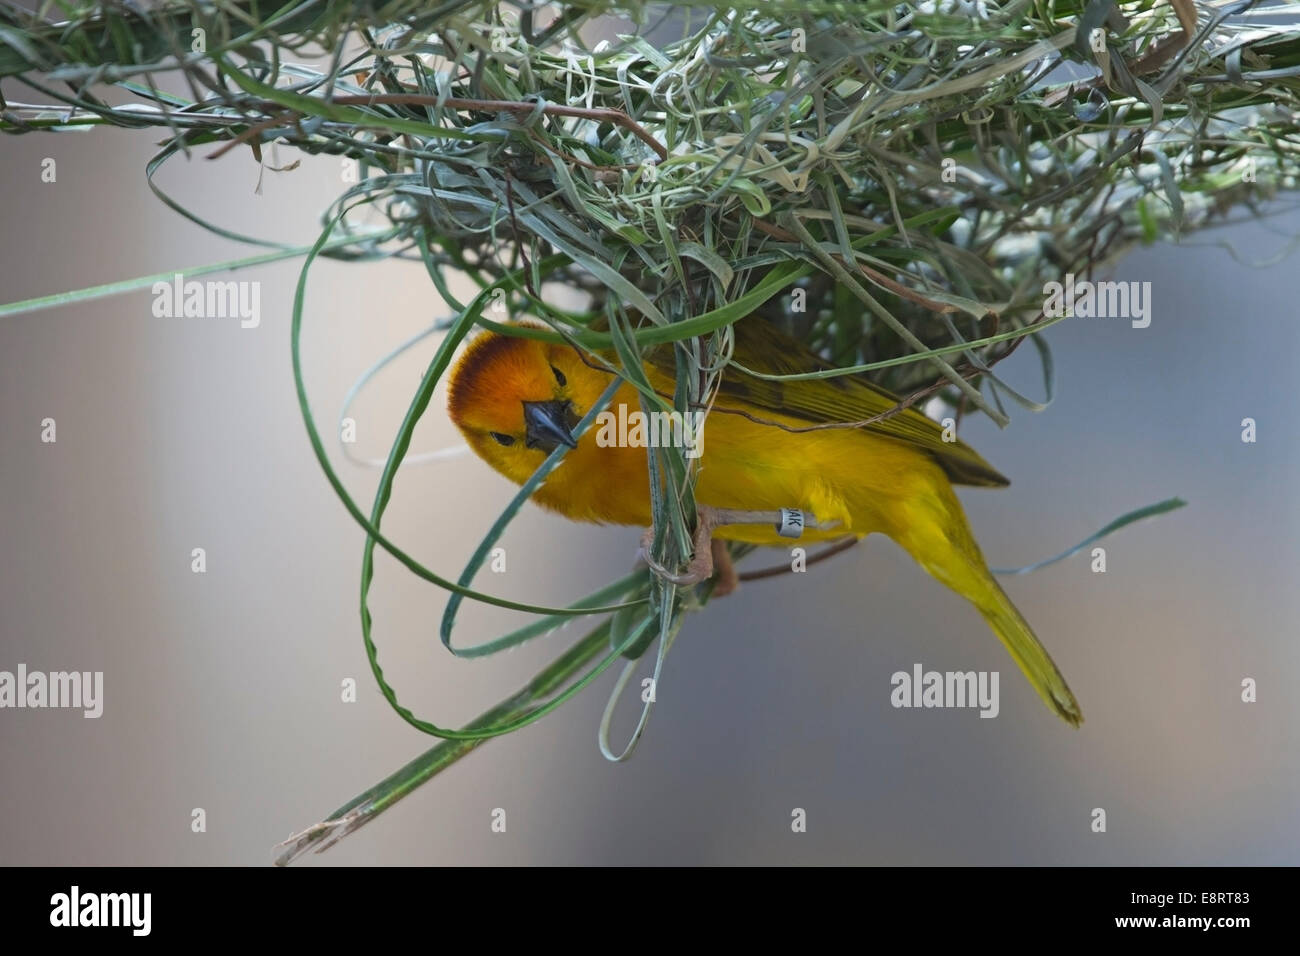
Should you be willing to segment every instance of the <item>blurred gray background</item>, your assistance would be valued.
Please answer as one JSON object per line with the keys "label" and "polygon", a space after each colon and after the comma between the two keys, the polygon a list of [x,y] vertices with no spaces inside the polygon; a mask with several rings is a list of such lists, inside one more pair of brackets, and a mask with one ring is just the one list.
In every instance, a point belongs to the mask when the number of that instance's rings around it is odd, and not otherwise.
{"label": "blurred gray background", "polygon": [[[1008,490],[962,492],[972,524],[994,566],[1018,566],[1059,552],[1128,510],[1178,494],[1190,506],[1109,538],[1107,574],[1092,574],[1086,554],[1004,585],[1062,666],[1088,718],[1073,732],[1044,707],[974,611],[880,538],[801,575],[750,584],[690,620],[668,659],[649,733],[629,764],[608,764],[596,750],[596,729],[613,674],[537,725],[487,745],[314,863],[464,863],[1294,864],[1300,847],[1297,670],[1296,354],[1295,257],[1260,270],[1238,261],[1276,256],[1300,229],[1298,214],[1135,251],[1111,275],[1154,284],[1155,318],[1145,331],[1116,320],[1071,319],[1046,333],[1057,357],[1059,398],[1043,415],[1017,411],[1008,430],[972,418],[962,434],[1014,481]],[[356,594],[363,537],[325,482],[306,441],[290,375],[289,318],[298,262],[236,274],[262,282],[262,326],[243,330],[235,319],[155,319],[149,290],[0,321],[0,668],[104,670],[104,717],[87,721],[76,711],[0,710],[0,864],[267,864],[275,843],[317,820],[433,743],[395,716],[372,683],[361,645]],[[112,131],[5,139],[1,302],[250,254],[171,213],[149,193],[142,171],[159,133]],[[408,706],[444,724],[465,720],[516,687],[581,633],[577,626],[495,659],[457,662],[436,641],[445,594],[414,579],[381,552],[373,603],[382,663]],[[309,390],[327,434],[347,388],[369,364],[444,311],[419,265],[321,263],[312,273],[303,343]],[[320,209],[343,188],[337,158],[307,158],[297,171],[263,174],[245,151],[167,165],[158,181],[223,226],[284,241],[313,241]],[[402,471],[385,528],[431,568],[453,578],[514,488],[470,456]],[[567,603],[632,565],[638,531],[573,525],[530,506],[507,533],[508,575],[479,577],[482,588],[551,604]],[[889,676],[918,662],[940,670],[1000,670],[1001,716],[981,721],[974,711],[892,709]],[[435,342],[429,339],[378,379],[357,405],[358,455],[383,456]],[[467,604],[459,640],[481,641],[523,621],[509,612]],[[416,452],[456,442],[439,396],[416,436]],[[999,369],[1023,390],[1040,395],[1037,365],[1028,347]],[[370,502],[377,474],[339,463],[357,501]],[[1259,702],[1240,702],[1242,678],[1259,680]],[[40,443],[40,421],[57,419],[57,444]],[[1258,420],[1258,443],[1241,443],[1242,418]],[[1092,808],[1107,809],[1108,833],[1090,832]],[[207,549],[207,574],[190,572],[192,548]],[[807,833],[791,833],[791,808],[807,810]],[[340,681],[356,678],[360,700],[342,703]],[[57,183],[41,183],[42,158],[57,160]],[[190,832],[194,807],[207,811],[207,833]],[[507,810],[507,833],[490,831],[495,807]],[[618,735],[632,727],[631,694]]]}

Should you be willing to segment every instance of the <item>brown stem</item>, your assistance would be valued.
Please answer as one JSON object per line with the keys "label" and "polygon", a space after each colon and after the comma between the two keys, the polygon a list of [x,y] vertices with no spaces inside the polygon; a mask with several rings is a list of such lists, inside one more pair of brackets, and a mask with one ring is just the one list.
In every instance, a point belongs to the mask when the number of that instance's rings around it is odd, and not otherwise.
{"label": "brown stem", "polygon": [[[448,97],[441,100],[436,96],[421,94],[374,94],[370,95],[350,95],[334,97],[330,102],[339,105],[363,106],[372,105],[404,105],[443,106],[458,110],[472,110],[485,112],[502,111],[517,113],[528,113],[537,109],[537,102]],[[662,161],[668,158],[668,150],[629,115],[621,110],[609,108],[583,108],[545,102],[540,109],[544,114],[611,122],[626,129],[653,149]]]}
{"label": "brown stem", "polygon": [[[843,552],[856,544],[862,539],[855,537],[849,537],[834,543],[806,560],[807,567]],[[792,568],[787,565],[777,565],[770,567],[751,571],[739,572],[738,581],[747,582],[792,573]]]}

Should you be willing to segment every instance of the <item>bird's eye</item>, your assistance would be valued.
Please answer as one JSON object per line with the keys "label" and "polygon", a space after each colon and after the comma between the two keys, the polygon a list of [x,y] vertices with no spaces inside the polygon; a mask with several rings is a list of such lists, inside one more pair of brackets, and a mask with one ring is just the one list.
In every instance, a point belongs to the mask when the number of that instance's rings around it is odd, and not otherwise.
{"label": "bird's eye", "polygon": [[558,384],[563,388],[567,383],[566,377],[555,367],[551,365],[551,369]]}
{"label": "bird's eye", "polygon": [[516,438],[510,435],[496,432],[490,432],[491,437],[497,441],[501,446],[509,446],[515,443]]}

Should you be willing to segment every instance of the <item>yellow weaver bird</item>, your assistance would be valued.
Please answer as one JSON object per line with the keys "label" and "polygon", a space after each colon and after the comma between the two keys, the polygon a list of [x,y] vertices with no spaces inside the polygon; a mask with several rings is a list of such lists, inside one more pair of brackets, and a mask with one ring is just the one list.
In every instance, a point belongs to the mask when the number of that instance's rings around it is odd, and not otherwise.
{"label": "yellow weaver bird", "polygon": [[[817,516],[802,536],[811,542],[882,532],[903,547],[927,572],[975,605],[1047,705],[1074,727],[1083,721],[1080,706],[1048,653],[987,568],[952,485],[1002,487],[1010,483],[967,444],[943,441],[941,426],[912,408],[860,427],[812,429],[808,426],[871,420],[897,406],[898,398],[858,376],[782,382],[761,379],[727,366],[700,438],[701,459],[694,496],[701,507],[692,573],[675,580],[686,584],[708,576],[717,560],[728,590],[735,580],[719,538],[775,546],[790,545],[773,524],[737,523],[739,514],[797,508]],[[475,452],[504,476],[521,485],[560,443],[570,449],[532,499],[574,520],[648,527],[652,522],[646,447],[599,445],[595,426],[575,441],[571,429],[597,402],[614,377],[568,346],[486,332],[473,340],[449,376],[449,414]],[[762,319],[752,317],[735,323],[735,363],[763,374],[790,374],[830,368],[827,362]],[[667,399],[675,393],[675,364],[670,346],[647,355],[644,366],[652,387]],[[640,410],[640,396],[633,385],[624,382],[608,407]]]}

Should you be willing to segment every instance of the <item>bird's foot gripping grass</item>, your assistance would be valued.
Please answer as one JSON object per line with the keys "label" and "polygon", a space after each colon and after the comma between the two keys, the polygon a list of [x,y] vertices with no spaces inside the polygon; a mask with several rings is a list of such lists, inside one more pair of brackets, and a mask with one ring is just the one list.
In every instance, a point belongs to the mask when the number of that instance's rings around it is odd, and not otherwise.
{"label": "bird's foot gripping grass", "polygon": [[741,524],[772,525],[783,537],[798,538],[806,527],[828,531],[841,525],[839,521],[821,522],[813,514],[793,509],[781,509],[777,511],[760,511],[719,508],[703,505],[697,507],[697,518],[693,541],[693,557],[683,572],[674,572],[653,558],[654,528],[646,528],[641,537],[639,555],[655,575],[672,584],[684,587],[696,585],[717,574],[718,578],[713,591],[713,597],[726,596],[737,588],[739,580],[724,542],[713,538],[714,531],[723,526]]}

